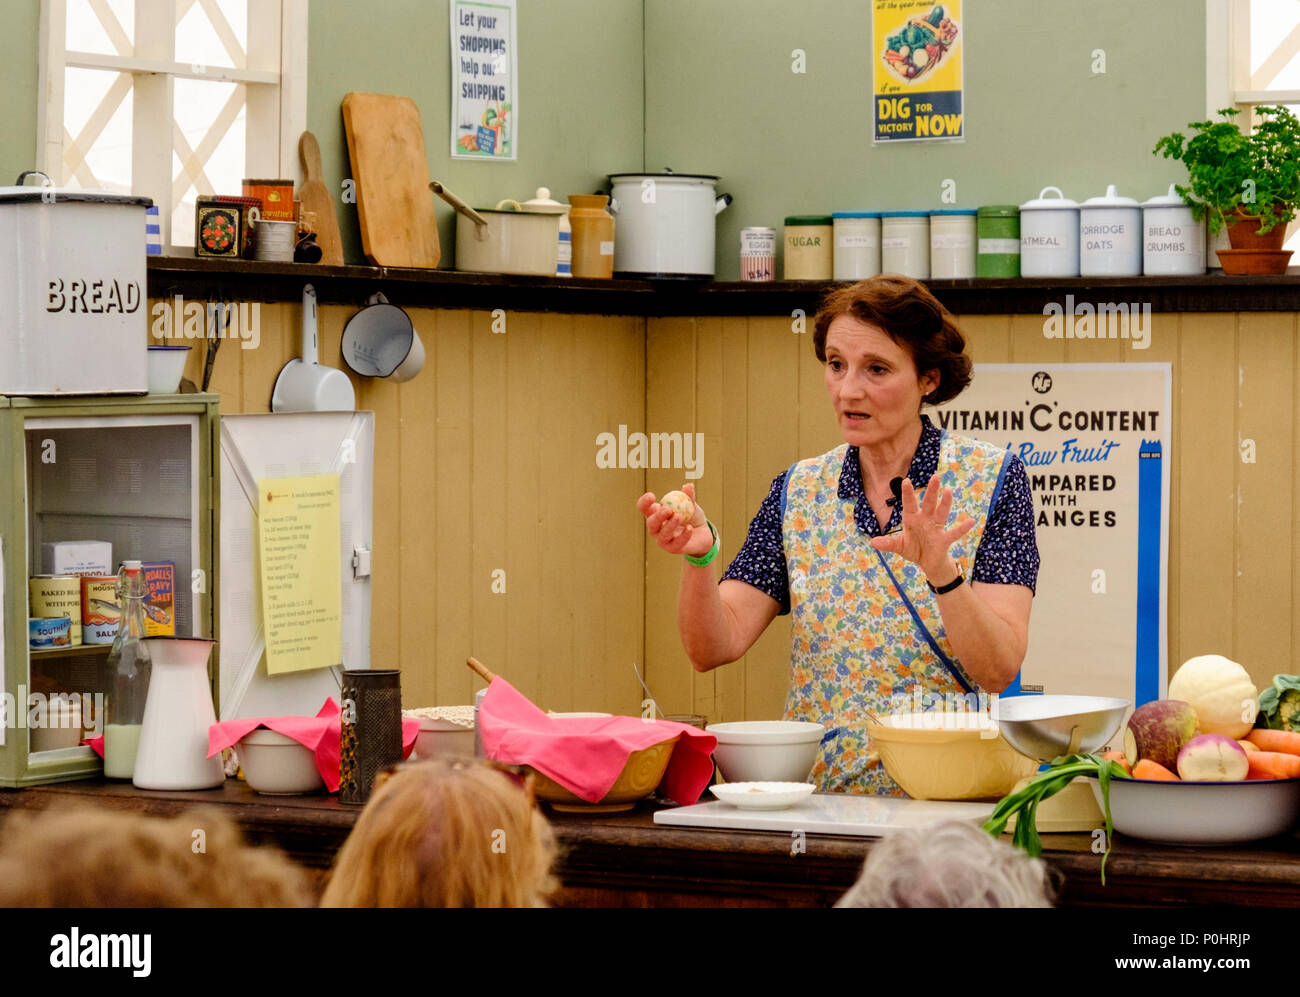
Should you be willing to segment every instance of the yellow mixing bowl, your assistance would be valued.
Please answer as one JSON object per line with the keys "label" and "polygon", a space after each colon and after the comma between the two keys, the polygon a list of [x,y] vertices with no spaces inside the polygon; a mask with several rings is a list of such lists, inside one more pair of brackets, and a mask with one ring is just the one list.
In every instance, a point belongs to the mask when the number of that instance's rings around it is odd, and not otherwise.
{"label": "yellow mixing bowl", "polygon": [[1016,751],[1002,738],[995,723],[984,713],[945,713],[937,712],[894,714],[866,724],[866,731],[888,774],[914,799],[937,800],[999,799],[1009,793],[1020,779],[1038,770],[1039,762]]}
{"label": "yellow mixing bowl", "polygon": [[585,801],[540,772],[535,772],[534,792],[537,799],[550,803],[556,810],[571,812],[613,812],[631,810],[637,801],[649,795],[663,778],[679,736],[669,739],[631,753],[619,777],[603,798],[595,803]]}

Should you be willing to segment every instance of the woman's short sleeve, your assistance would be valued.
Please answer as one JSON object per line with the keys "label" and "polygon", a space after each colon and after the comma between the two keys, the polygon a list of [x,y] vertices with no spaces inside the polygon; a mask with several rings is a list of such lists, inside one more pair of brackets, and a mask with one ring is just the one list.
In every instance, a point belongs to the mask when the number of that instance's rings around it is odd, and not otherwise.
{"label": "woman's short sleeve", "polygon": [[723,580],[732,579],[743,581],[768,595],[781,605],[779,616],[790,613],[788,577],[782,537],[781,502],[785,484],[786,471],[774,479],[768,494],[751,522],[746,540],[723,574]]}
{"label": "woman's short sleeve", "polygon": [[1024,585],[1035,591],[1040,558],[1037,546],[1032,492],[1024,464],[1016,455],[1010,454],[1001,487],[989,516],[975,558],[970,580],[988,583]]}

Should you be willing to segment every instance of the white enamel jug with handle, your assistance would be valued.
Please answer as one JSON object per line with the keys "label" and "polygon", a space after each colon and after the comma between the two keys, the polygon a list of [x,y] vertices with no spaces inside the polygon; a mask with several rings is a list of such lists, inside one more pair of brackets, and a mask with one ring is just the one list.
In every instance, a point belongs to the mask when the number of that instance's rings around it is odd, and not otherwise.
{"label": "white enamel jug with handle", "polygon": [[145,640],[152,660],[152,670],[132,782],[137,788],[153,790],[195,790],[215,788],[224,784],[225,776],[220,753],[208,758],[209,729],[216,721],[207,663],[215,641],[201,638],[156,637]]}

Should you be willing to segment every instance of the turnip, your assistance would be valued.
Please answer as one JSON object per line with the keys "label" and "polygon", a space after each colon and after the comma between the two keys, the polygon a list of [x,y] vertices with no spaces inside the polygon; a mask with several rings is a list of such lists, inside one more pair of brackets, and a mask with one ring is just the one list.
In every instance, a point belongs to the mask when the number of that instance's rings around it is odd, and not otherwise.
{"label": "turnip", "polygon": [[1246,779],[1250,767],[1246,751],[1234,739],[1218,734],[1202,734],[1191,739],[1182,748],[1177,757],[1177,772],[1183,780],[1209,781],[1237,781]]}
{"label": "turnip", "polygon": [[1176,767],[1178,755],[1183,746],[1198,734],[1197,716],[1189,704],[1174,700],[1159,700],[1145,704],[1137,709],[1129,719],[1124,736],[1124,750],[1130,766],[1135,766],[1140,759],[1149,759],[1172,771]]}

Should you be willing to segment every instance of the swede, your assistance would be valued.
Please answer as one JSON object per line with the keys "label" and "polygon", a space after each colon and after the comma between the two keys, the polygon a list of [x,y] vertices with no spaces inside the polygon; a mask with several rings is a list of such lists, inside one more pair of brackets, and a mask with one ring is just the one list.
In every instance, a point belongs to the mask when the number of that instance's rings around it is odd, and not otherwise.
{"label": "swede", "polygon": [[1237,781],[1246,779],[1250,767],[1246,752],[1236,740],[1220,734],[1201,734],[1188,741],[1177,755],[1177,772],[1183,780],[1207,781]]}

